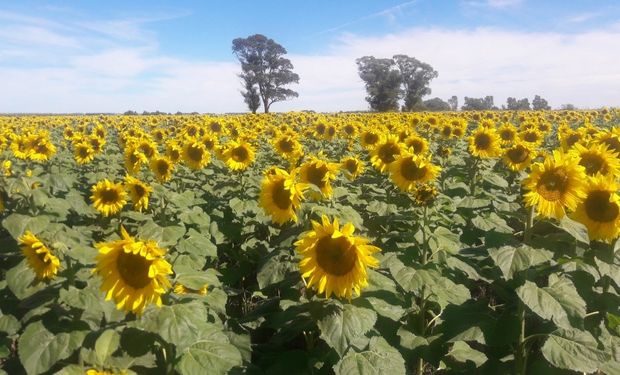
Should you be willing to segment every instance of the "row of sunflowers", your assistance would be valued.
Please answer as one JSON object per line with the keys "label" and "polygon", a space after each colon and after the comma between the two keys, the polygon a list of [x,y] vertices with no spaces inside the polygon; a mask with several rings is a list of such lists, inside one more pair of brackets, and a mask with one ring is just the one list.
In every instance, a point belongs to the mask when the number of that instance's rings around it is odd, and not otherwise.
{"label": "row of sunflowers", "polygon": [[480,112],[363,114],[286,113],[265,115],[85,116],[38,116],[0,117],[2,248],[0,255],[0,342],[0,363],[6,373],[106,374],[111,373],[417,373],[536,373],[541,371],[618,373],[620,369],[620,225],[620,110],[606,109],[589,111]]}

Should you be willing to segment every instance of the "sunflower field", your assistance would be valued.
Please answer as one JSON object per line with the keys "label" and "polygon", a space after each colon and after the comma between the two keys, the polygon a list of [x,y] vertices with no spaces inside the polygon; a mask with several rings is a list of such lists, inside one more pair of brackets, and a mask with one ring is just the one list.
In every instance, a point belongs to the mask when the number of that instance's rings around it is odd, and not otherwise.
{"label": "sunflower field", "polygon": [[620,373],[620,127],[620,109],[584,111],[512,111],[432,113],[350,114],[285,113],[261,115],[61,116],[0,117],[0,373],[17,374],[529,374]]}

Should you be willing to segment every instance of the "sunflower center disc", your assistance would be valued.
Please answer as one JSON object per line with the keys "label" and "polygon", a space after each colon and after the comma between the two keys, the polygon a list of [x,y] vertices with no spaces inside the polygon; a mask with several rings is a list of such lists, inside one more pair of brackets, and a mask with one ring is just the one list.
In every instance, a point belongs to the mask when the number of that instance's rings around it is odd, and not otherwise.
{"label": "sunflower center disc", "polygon": [[286,153],[289,153],[293,151],[293,145],[291,141],[287,140],[282,140],[279,145],[281,150]]}
{"label": "sunflower center disc", "polygon": [[157,170],[160,175],[165,175],[168,171],[168,164],[166,161],[162,160],[160,160],[157,164]]}
{"label": "sunflower center disc", "polygon": [[122,279],[129,285],[135,289],[141,289],[150,283],[150,279],[148,276],[149,269],[152,262],[139,255],[131,253],[125,253],[123,250],[117,258],[117,265],[118,271]]}
{"label": "sunflower center disc", "polygon": [[526,132],[523,139],[526,141],[531,143],[534,142],[538,141],[538,137],[537,133],[533,132]]}
{"label": "sunflower center disc", "polygon": [[200,148],[192,146],[191,145],[188,149],[188,155],[190,159],[194,161],[199,162],[202,160],[203,154],[202,150]]}
{"label": "sunflower center disc", "polygon": [[347,162],[345,164],[345,168],[352,174],[354,174],[357,170],[357,163],[353,160],[347,160]]}
{"label": "sunflower center disc", "polygon": [[240,147],[236,147],[232,152],[232,158],[237,162],[243,162],[247,160],[249,155],[248,156],[248,152],[245,147],[241,146]]}
{"label": "sunflower center disc", "polygon": [[524,147],[523,146],[519,146],[519,147],[509,149],[507,152],[507,155],[512,162],[517,164],[522,163],[527,160],[528,154],[529,154],[528,150]]}
{"label": "sunflower center disc", "polygon": [[357,260],[357,256],[350,243],[345,237],[341,237],[334,239],[330,236],[326,236],[319,240],[316,246],[317,258],[317,262],[321,268],[331,275],[342,276],[350,272],[354,267]]}
{"label": "sunflower center disc", "polygon": [[541,177],[537,187],[537,192],[545,199],[549,201],[556,201],[560,199],[568,187],[568,177],[564,171],[560,170],[552,170],[544,173]]}
{"label": "sunflower center disc", "polygon": [[588,216],[591,219],[598,222],[613,222],[618,216],[619,212],[619,208],[617,204],[609,201],[610,195],[609,191],[593,191],[587,196],[585,203],[585,209]]}
{"label": "sunflower center disc", "polygon": [[367,133],[366,135],[365,133],[364,139],[366,144],[371,144],[369,145],[375,144],[378,140],[378,135],[377,135],[373,133]]}
{"label": "sunflower center disc", "polygon": [[391,163],[395,160],[395,155],[399,154],[400,150],[397,145],[392,143],[387,143],[389,144],[382,145],[379,150],[378,155],[382,162],[386,164],[390,164]]}
{"label": "sunflower center disc", "polygon": [[117,203],[119,200],[119,195],[117,191],[113,189],[106,189],[101,192],[101,198],[104,204]]}
{"label": "sunflower center disc", "polygon": [[403,161],[401,165],[401,173],[404,178],[410,181],[416,181],[421,179],[425,176],[426,172],[426,167],[419,168],[417,164],[413,160],[412,158],[408,158]]}
{"label": "sunflower center disc", "polygon": [[312,165],[311,165],[307,172],[307,177],[309,182],[315,185],[320,188],[323,188],[325,185],[325,181],[323,181],[323,179],[326,175],[327,171],[326,167],[322,167],[318,168],[316,166]]}
{"label": "sunflower center disc", "polygon": [[586,154],[582,156],[579,164],[585,167],[587,175],[594,175],[598,172],[605,174],[607,173],[607,169],[604,161],[601,156],[594,154]]}
{"label": "sunflower center disc", "polygon": [[285,210],[290,208],[292,203],[290,191],[285,188],[285,180],[280,180],[282,181],[277,182],[273,189],[272,195],[273,197],[273,201],[278,208]]}
{"label": "sunflower center disc", "polygon": [[507,141],[513,140],[514,136],[514,134],[512,131],[508,130],[503,130],[505,131],[500,132],[500,136],[502,140]]}

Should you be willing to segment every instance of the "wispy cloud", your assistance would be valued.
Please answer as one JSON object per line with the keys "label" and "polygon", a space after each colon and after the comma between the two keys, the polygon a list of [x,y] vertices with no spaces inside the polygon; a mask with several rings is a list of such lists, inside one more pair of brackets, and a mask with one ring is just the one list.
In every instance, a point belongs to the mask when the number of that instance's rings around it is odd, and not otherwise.
{"label": "wispy cloud", "polygon": [[522,5],[524,2],[524,0],[482,0],[480,1],[465,1],[466,5],[474,7],[484,7],[498,9],[503,9],[516,7]]}
{"label": "wispy cloud", "polygon": [[421,0],[412,0],[410,1],[404,2],[396,5],[371,14],[341,24],[318,32],[312,35],[319,35],[326,34],[338,31],[359,23],[381,17],[386,17],[390,20],[393,21],[397,14],[401,13],[405,9],[419,2]]}
{"label": "wispy cloud", "polygon": [[584,13],[576,14],[568,17],[564,20],[567,22],[572,23],[581,23],[595,19],[605,14],[602,12],[586,12]]}

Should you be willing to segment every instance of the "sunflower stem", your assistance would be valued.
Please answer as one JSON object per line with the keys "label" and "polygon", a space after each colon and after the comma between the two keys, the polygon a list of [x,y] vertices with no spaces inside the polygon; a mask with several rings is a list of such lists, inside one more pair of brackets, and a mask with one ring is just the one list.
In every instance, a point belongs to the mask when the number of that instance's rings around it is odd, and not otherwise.
{"label": "sunflower stem", "polygon": [[518,300],[518,306],[517,317],[519,321],[519,337],[515,355],[515,374],[520,375],[526,375],[527,353],[527,348],[525,344],[526,340],[525,335],[525,307],[522,301]]}
{"label": "sunflower stem", "polygon": [[[427,234],[428,207],[426,206],[423,207],[422,224],[422,242],[420,258],[420,263],[423,267],[427,263],[428,259]],[[419,308],[418,324],[419,334],[424,337],[426,329],[426,305],[425,290],[423,289],[420,297]],[[416,375],[422,375],[424,372],[425,363],[423,358],[420,354],[418,360]]]}

